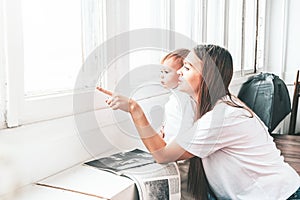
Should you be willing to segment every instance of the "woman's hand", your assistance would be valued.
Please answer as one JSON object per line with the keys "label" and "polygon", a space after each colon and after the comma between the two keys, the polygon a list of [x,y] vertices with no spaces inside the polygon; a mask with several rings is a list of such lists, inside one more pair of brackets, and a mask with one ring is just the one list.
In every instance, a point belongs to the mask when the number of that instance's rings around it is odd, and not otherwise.
{"label": "woman's hand", "polygon": [[130,113],[132,117],[134,123],[139,133],[140,137],[144,144],[152,155],[154,156],[155,160],[159,163],[164,163],[172,161],[175,161],[179,159],[186,159],[191,157],[192,155],[184,150],[182,147],[176,144],[170,146],[170,148],[166,149],[166,144],[163,138],[164,132],[162,127],[160,134],[159,134],[152,128],[145,115],[142,109],[138,104],[138,103],[131,99],[111,92],[100,87],[96,87],[99,91],[110,96],[110,98],[106,101],[109,106],[114,110],[119,109]]}
{"label": "woman's hand", "polygon": [[126,112],[131,112],[132,108],[134,107],[135,101],[129,98],[112,92],[100,87],[97,87],[97,89],[105,94],[109,95],[110,97],[106,102],[113,110],[117,110],[118,109],[122,110]]}

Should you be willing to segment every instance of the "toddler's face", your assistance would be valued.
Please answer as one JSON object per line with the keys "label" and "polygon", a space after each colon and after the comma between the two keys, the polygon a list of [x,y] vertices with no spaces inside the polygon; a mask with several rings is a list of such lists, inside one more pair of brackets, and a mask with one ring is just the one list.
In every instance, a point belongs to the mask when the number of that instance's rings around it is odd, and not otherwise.
{"label": "toddler's face", "polygon": [[181,68],[181,66],[180,62],[177,61],[172,58],[166,60],[162,63],[163,67],[162,66],[160,78],[161,83],[165,88],[172,89],[176,88],[178,85],[178,80],[179,76],[177,73],[177,69]]}

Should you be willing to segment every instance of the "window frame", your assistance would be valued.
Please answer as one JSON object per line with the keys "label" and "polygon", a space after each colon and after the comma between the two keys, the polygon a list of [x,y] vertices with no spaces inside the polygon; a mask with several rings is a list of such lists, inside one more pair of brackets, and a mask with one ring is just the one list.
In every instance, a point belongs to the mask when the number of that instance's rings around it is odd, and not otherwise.
{"label": "window frame", "polygon": [[[0,49],[1,63],[0,69],[1,75],[0,87],[1,91],[0,96],[2,100],[0,100],[0,128],[5,126],[10,127],[14,127],[30,123],[68,116],[75,114],[73,108],[73,91],[60,91],[54,94],[37,95],[28,97],[24,97],[24,52],[22,33],[22,0],[3,0],[0,6],[0,9],[5,11],[1,13],[0,29],[3,35],[0,35],[0,45],[5,47]],[[197,27],[191,33],[195,40],[202,40],[202,42],[207,42],[208,30],[208,6],[212,5],[216,6],[222,11],[218,16],[218,20],[222,20],[220,33],[218,38],[223,46],[228,46],[228,16],[229,0],[225,0],[223,3],[219,4],[215,1],[201,0],[199,3],[197,0],[196,7],[201,11],[197,13],[201,18],[199,23],[202,27]],[[116,6],[123,7],[122,3],[126,4],[127,0],[115,6],[111,1],[103,1],[103,4],[99,5],[104,13],[101,15],[103,22],[103,26],[101,30],[103,34],[102,38],[94,38],[98,44],[108,38],[120,33],[126,29],[125,25],[122,22],[122,27],[116,27],[120,22],[117,17],[112,14],[117,11]],[[166,14],[163,18],[165,25],[172,29],[174,17],[174,1],[168,1],[164,3],[165,9],[167,9]],[[118,76],[128,69],[126,67],[123,72],[118,74],[106,81],[105,86],[114,86],[118,78]],[[93,88],[88,88],[84,91],[80,92],[87,95],[95,92]],[[259,50],[264,56],[264,45],[261,45]],[[104,102],[99,104],[96,109],[104,108]],[[83,44],[83,57],[88,51]],[[256,59],[254,68],[250,73],[254,73],[257,65]],[[201,36],[195,34],[195,31],[200,31],[201,28]],[[241,70],[242,76],[249,73],[242,70]],[[89,108],[81,112],[90,111]],[[129,11],[124,11],[125,16]],[[256,0],[264,2],[267,0]],[[264,31],[258,33],[263,35]],[[105,54],[101,56],[105,59]],[[116,22],[116,25],[110,22]]]}
{"label": "window frame", "polygon": [[5,68],[6,64],[5,49],[6,44],[4,43],[6,42],[5,37],[5,30],[4,26],[5,22],[4,18],[5,14],[4,15],[5,7],[4,1],[1,1],[0,4],[0,129],[6,128],[5,111],[6,113],[6,72]]}
{"label": "window frame", "polygon": [[[73,101],[74,91],[70,90],[59,91],[49,94],[41,94],[29,96],[26,97],[24,93],[24,50],[22,34],[22,0],[4,0],[1,9],[4,11],[0,29],[3,30],[3,37],[1,34],[1,42],[5,43],[4,48],[1,49],[1,58],[4,58],[4,63],[1,63],[1,71],[5,72],[1,77],[6,76],[1,81],[1,93],[0,97],[4,97],[0,104],[0,120],[4,117],[3,121],[0,121],[0,127],[6,128],[7,127],[11,128],[26,124],[69,116],[75,114],[73,110]],[[94,88],[88,88],[84,91],[78,91],[84,95],[89,95],[94,92]],[[95,107],[98,109],[105,105],[101,103]],[[91,110],[88,108],[81,110],[81,112],[86,112]]]}
{"label": "window frame", "polygon": [[6,122],[8,127],[14,127],[19,125],[19,118],[21,110],[23,103],[24,89],[23,91],[24,79],[23,75],[24,73],[24,61],[23,50],[22,27],[21,2],[21,0],[7,0],[3,2],[4,8],[4,21],[3,25],[4,29],[5,47],[2,53],[4,56],[6,61],[4,66],[6,73],[6,84]]}

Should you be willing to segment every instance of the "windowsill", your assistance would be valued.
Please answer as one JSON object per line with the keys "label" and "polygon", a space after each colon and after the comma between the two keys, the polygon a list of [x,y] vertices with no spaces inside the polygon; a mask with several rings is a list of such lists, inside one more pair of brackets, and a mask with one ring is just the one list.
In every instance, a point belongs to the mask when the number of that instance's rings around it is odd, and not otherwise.
{"label": "windowsill", "polygon": [[35,184],[29,185],[17,191],[17,195],[13,198],[16,200],[23,200],[28,199],[32,200],[49,199],[73,199],[88,200],[105,199],[124,200],[122,199],[134,200],[138,199],[136,190],[134,182],[128,178],[87,166],[82,165],[78,165],[71,168],[42,180]]}
{"label": "windowsill", "polygon": [[[92,112],[95,110],[99,110],[107,108],[105,101],[107,99],[107,95],[104,95],[93,88],[88,88],[83,90],[79,90],[74,93],[74,91],[70,90],[63,92],[59,92],[50,94],[38,95],[27,96],[24,101],[23,109],[21,111],[21,116],[19,120],[21,125],[35,123],[54,119],[59,118],[71,116],[75,114],[83,113],[88,112]],[[154,97],[167,94],[169,92],[166,90],[162,90],[162,87],[157,85],[149,85],[151,86],[146,86],[137,90],[133,97],[137,100],[142,101]],[[75,105],[74,100],[79,101],[79,97],[82,104],[74,108]],[[92,96],[95,99],[91,99]]]}
{"label": "windowsill", "polygon": [[89,166],[82,165],[78,165],[48,178],[40,181],[36,184],[44,185],[50,187],[57,187],[61,188],[65,190],[70,190],[79,192],[83,194],[91,195],[104,198],[105,199],[125,199],[132,200],[137,199],[137,195],[134,182],[129,178],[117,175],[110,172],[103,171]]}
{"label": "windowsill", "polygon": [[18,191],[17,193],[13,193],[3,196],[4,199],[25,200],[45,200],[62,199],[66,200],[70,199],[75,200],[99,200],[99,198],[82,194],[56,189],[48,187],[39,186],[34,184],[31,184],[19,190]]}
{"label": "windowsill", "polygon": [[[26,186],[69,168],[77,165],[87,160],[96,155],[101,155],[114,150],[126,150],[138,147],[143,148],[141,141],[138,139],[136,131],[130,120],[120,121],[121,119],[116,119],[117,111],[113,111],[107,108],[82,114],[81,122],[83,126],[84,130],[79,131],[73,116],[71,116],[24,125],[17,127],[4,129],[0,130],[0,159],[5,158],[10,164],[8,168],[15,170],[20,186]],[[146,97],[140,99],[139,101],[147,114],[151,113],[152,109],[159,107],[162,102],[167,99],[168,95],[159,95],[154,98]],[[96,124],[90,123],[90,120],[84,115],[92,113],[97,120]],[[119,125],[125,126],[132,134],[128,135]],[[155,107],[150,106],[155,104]]]}

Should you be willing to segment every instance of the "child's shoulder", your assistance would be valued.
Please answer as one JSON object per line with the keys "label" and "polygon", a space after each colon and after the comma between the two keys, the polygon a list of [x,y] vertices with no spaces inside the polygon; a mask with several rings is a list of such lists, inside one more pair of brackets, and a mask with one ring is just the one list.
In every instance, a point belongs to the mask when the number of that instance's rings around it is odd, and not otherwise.
{"label": "child's shoulder", "polygon": [[196,103],[194,99],[192,97],[185,93],[178,90],[172,90],[172,93],[170,99],[172,99],[172,101],[176,101],[176,104],[180,105],[183,110],[192,110],[192,111],[196,110]]}
{"label": "child's shoulder", "polygon": [[178,89],[175,89],[171,90],[172,94],[171,95],[175,98],[176,98],[181,101],[194,101],[192,98],[192,97],[185,93],[178,90]]}

